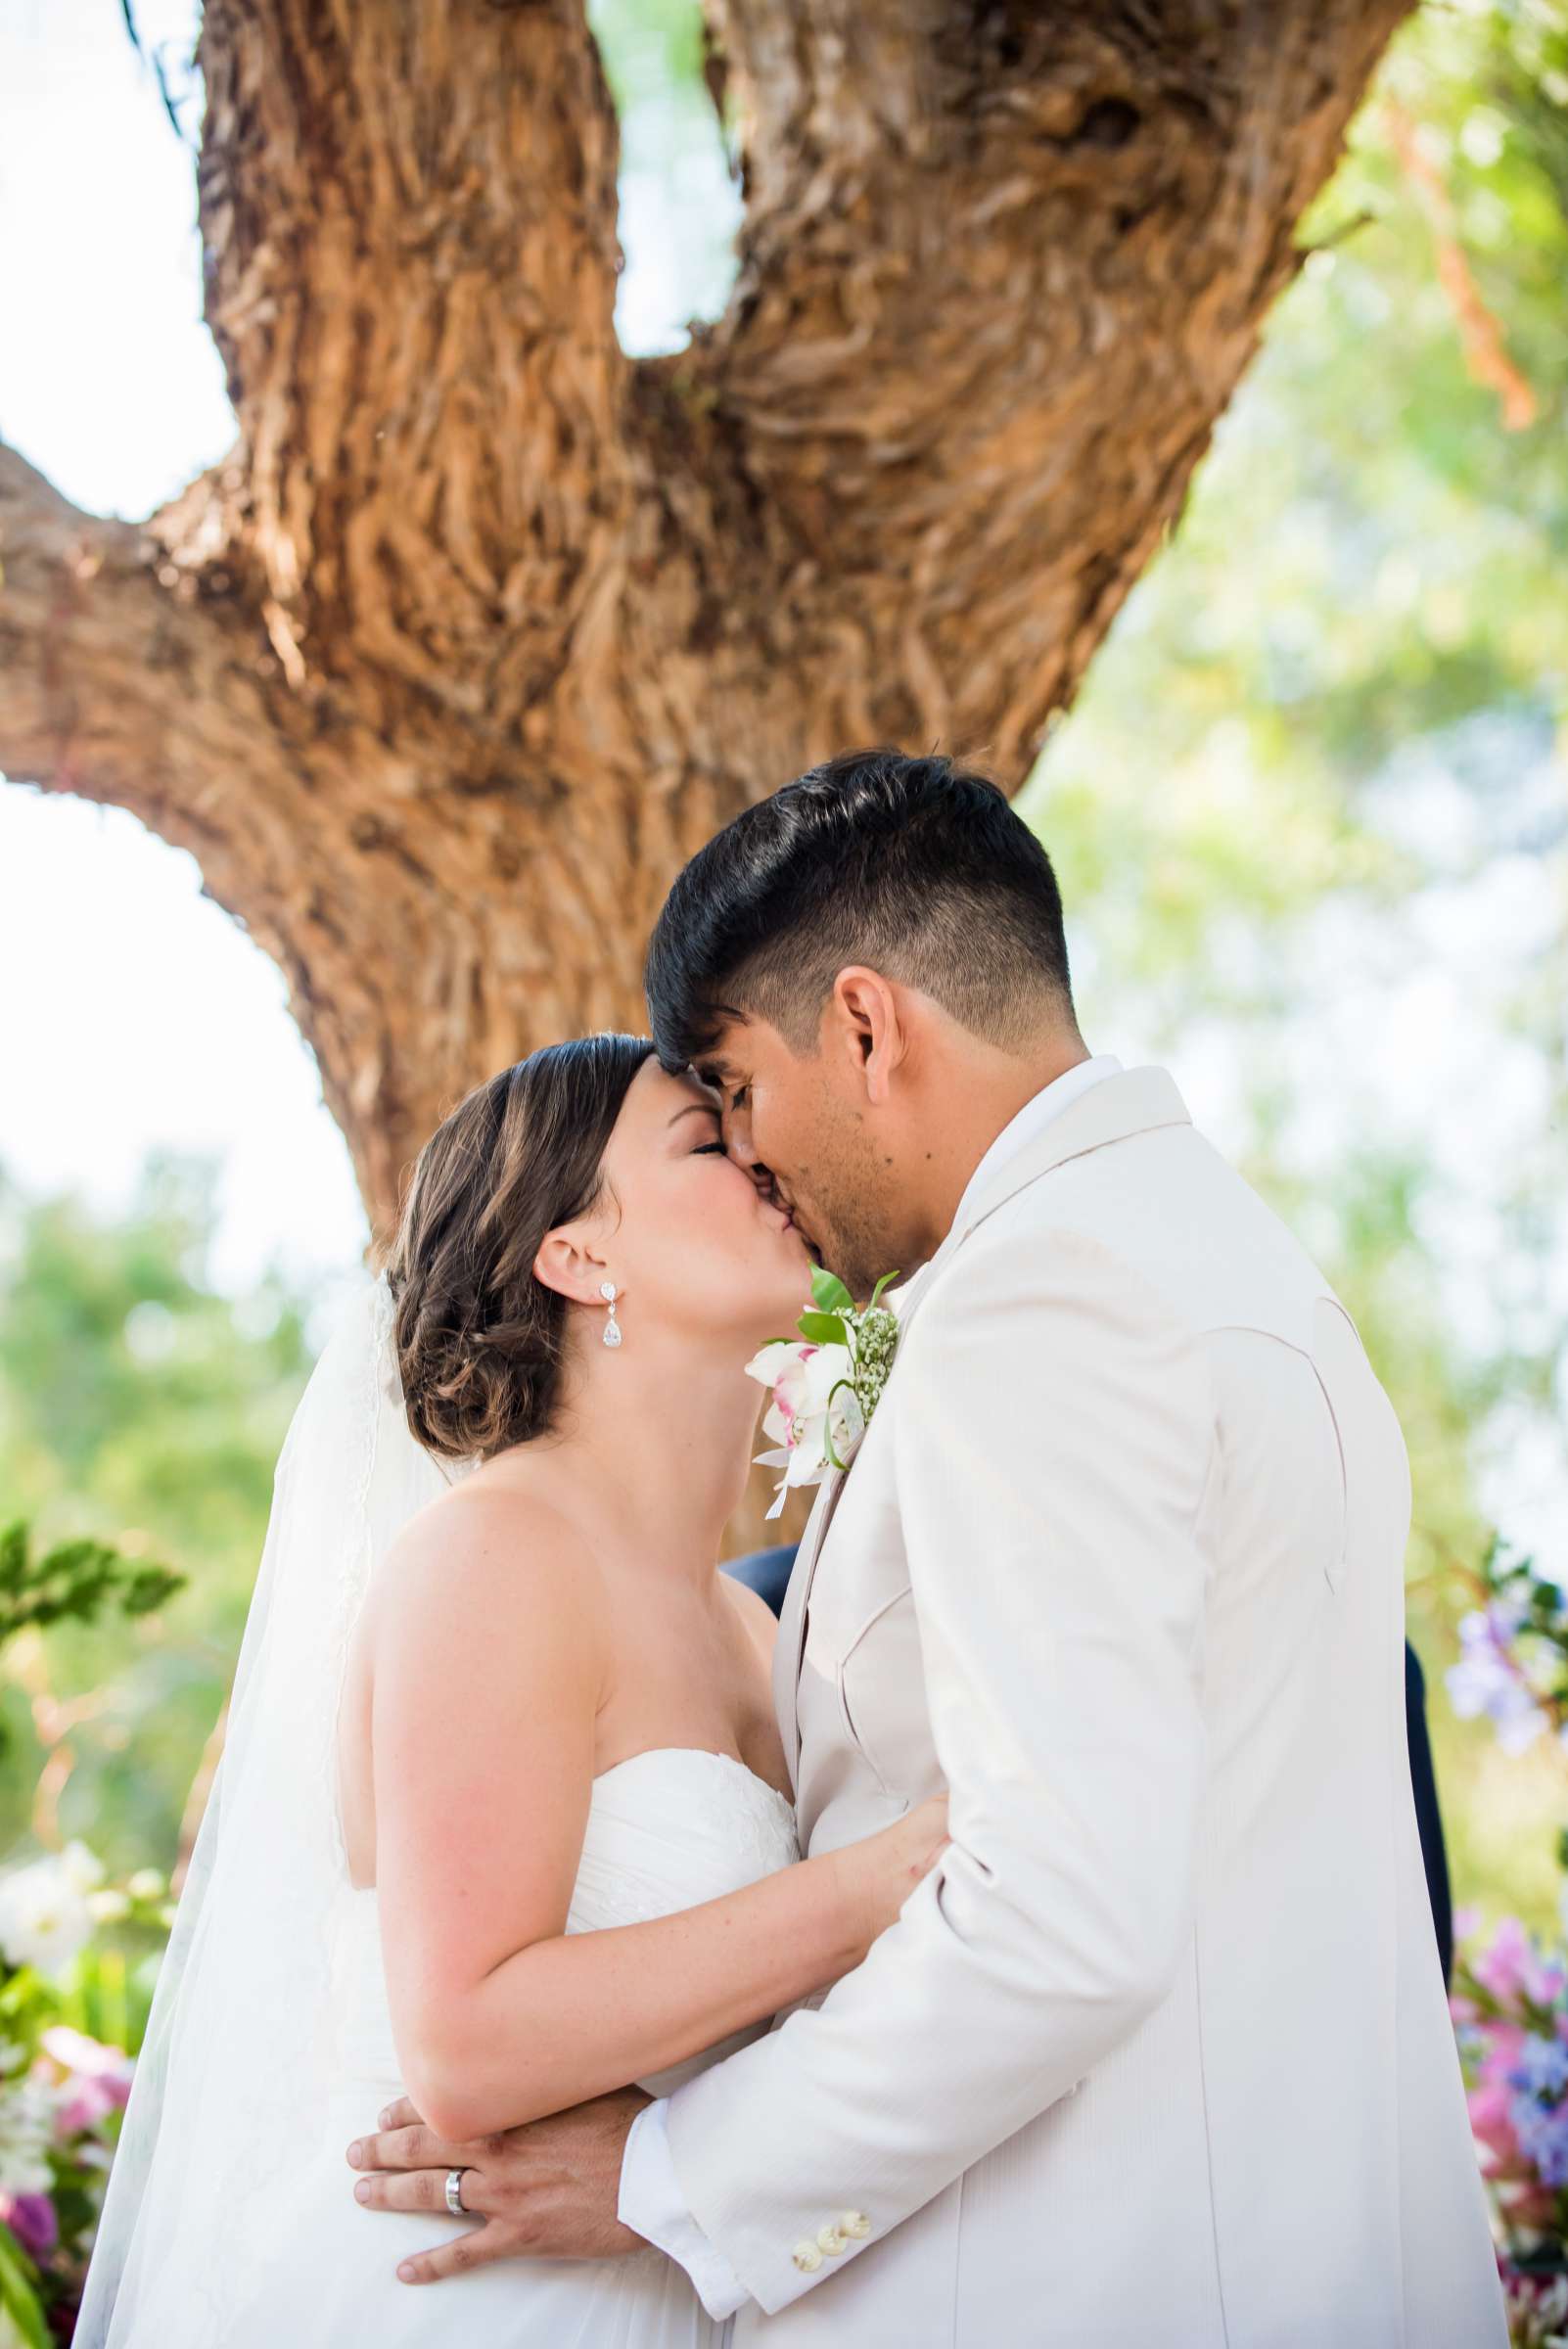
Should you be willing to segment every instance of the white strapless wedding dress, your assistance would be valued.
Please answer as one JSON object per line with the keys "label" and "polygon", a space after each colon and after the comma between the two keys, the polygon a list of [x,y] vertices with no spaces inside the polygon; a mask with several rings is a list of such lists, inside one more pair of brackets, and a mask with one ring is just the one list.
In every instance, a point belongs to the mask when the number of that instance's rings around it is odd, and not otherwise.
{"label": "white strapless wedding dress", "polygon": [[[265,2285],[245,2304],[189,2309],[189,2340],[211,2349],[330,2349],[360,2341],[370,2349],[723,2349],[730,2327],[709,2320],[683,2272],[655,2250],[604,2262],[511,2261],[428,2286],[406,2287],[394,2276],[400,2258],[449,2236],[452,2224],[432,2217],[365,2212],[354,2200],[346,2145],[373,2128],[380,2108],[403,2092],[397,2073],[384,1977],[375,1892],[344,1889],[325,1927],[331,1941],[336,2042],[327,2142],[306,2149],[286,2188],[260,2190],[242,2217],[248,2252],[265,2246]],[[720,1897],[793,1863],[798,1856],[792,1806],[778,1791],[731,1758],[697,1748],[653,1748],[597,1777],[566,1930],[577,1932],[648,1920]],[[642,2086],[661,2094],[754,2036],[745,2032]]]}

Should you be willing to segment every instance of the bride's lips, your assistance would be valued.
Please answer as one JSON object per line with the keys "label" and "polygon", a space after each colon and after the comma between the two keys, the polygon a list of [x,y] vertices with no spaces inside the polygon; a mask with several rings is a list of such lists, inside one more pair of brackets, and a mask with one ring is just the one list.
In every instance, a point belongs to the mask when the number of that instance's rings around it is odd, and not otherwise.
{"label": "bride's lips", "polygon": [[786,1227],[794,1231],[798,1238],[813,1258],[818,1254],[816,1244],[811,1234],[801,1221],[794,1208],[787,1208],[783,1210],[788,1220]]}
{"label": "bride's lips", "polygon": [[780,1219],[779,1229],[783,1231],[795,1230],[801,1239],[808,1245],[807,1237],[798,1224],[793,1207],[776,1194],[767,1203],[771,1209]]}

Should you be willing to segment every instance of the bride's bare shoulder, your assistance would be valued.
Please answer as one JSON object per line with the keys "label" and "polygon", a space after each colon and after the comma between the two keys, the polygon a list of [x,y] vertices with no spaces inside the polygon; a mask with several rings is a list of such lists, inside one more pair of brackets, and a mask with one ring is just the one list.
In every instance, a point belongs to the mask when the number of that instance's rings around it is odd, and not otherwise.
{"label": "bride's bare shoulder", "polygon": [[602,1581],[593,1550],[578,1527],[543,1489],[515,1478],[490,1478],[482,1469],[419,1510],[395,1538],[376,1578],[378,1598],[400,1614],[418,1616],[433,1602],[443,1608],[483,1606],[492,1623],[511,1613],[526,1613],[538,1630],[550,1623],[585,1628],[598,1621]]}

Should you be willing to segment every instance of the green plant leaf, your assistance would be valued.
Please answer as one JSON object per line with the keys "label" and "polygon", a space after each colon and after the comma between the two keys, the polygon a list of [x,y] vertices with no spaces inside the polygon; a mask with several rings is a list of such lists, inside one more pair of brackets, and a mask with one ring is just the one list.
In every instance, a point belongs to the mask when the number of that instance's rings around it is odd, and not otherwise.
{"label": "green plant leaf", "polygon": [[807,1312],[802,1314],[799,1325],[802,1333],[807,1340],[819,1345],[838,1345],[848,1347],[849,1339],[846,1323],[839,1314],[817,1312]]}
{"label": "green plant leaf", "polygon": [[812,1267],[811,1289],[814,1302],[824,1312],[837,1313],[853,1310],[853,1300],[850,1290],[839,1277],[819,1267]]}
{"label": "green plant leaf", "polygon": [[136,1569],[121,1593],[121,1612],[127,1616],[136,1616],[156,1611],[168,1599],[188,1586],[188,1576],[156,1566]]}
{"label": "green plant leaf", "polygon": [[9,2228],[0,2222],[0,2307],[16,2331],[15,2336],[27,2345],[27,2349],[51,2349],[51,2338],[36,2288],[37,2272]]}
{"label": "green plant leaf", "polygon": [[0,1533],[0,1589],[15,1593],[24,1586],[28,1571],[28,1527],[20,1520],[7,1525]]}
{"label": "green plant leaf", "polygon": [[899,1279],[900,1275],[897,1270],[885,1274],[877,1281],[867,1308],[867,1313],[876,1309],[885,1289]]}

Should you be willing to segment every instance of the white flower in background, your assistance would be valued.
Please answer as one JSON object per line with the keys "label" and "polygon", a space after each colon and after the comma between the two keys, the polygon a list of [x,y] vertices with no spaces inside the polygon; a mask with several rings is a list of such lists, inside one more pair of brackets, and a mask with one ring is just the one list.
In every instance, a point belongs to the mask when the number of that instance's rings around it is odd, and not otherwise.
{"label": "white flower in background", "polygon": [[137,1902],[153,1902],[161,1899],[166,1889],[164,1876],[155,1868],[147,1867],[136,1871],[127,1880],[126,1889],[131,1899]]}
{"label": "white flower in background", "polygon": [[91,1892],[87,1897],[87,1907],[93,1921],[100,1924],[118,1921],[130,1914],[131,1901],[126,1892],[112,1888]]}
{"label": "white flower in background", "polygon": [[48,1857],[0,1874],[0,1950],[13,1967],[29,1966],[49,1976],[62,1973],[91,1937],[94,1923],[86,1890],[79,1881],[79,1864],[61,1857]]}
{"label": "white flower in background", "polygon": [[107,1871],[101,1860],[80,1840],[71,1840],[60,1855],[60,1865],[71,1885],[85,1896],[103,1885]]}
{"label": "white flower in background", "polygon": [[49,2153],[53,2142],[57,2096],[49,2082],[29,2075],[7,2083],[0,2091],[0,2190],[10,2194],[36,2194],[51,2191],[54,2182]]}

